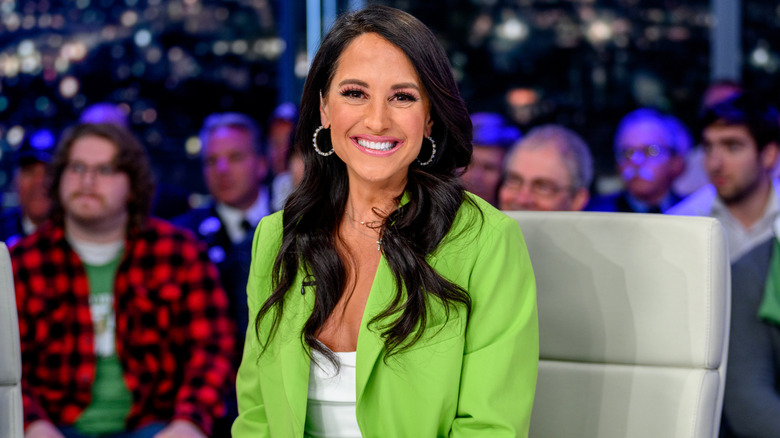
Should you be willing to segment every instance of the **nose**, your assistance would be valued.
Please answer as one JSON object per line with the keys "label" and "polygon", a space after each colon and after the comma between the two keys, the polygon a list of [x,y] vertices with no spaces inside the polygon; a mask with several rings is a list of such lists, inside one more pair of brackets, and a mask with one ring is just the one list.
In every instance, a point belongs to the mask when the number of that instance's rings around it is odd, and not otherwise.
{"label": "nose", "polygon": [[710,148],[705,155],[705,166],[711,170],[715,170],[720,169],[723,163],[723,155],[718,148]]}
{"label": "nose", "polygon": [[228,159],[225,157],[221,157],[217,159],[217,161],[215,167],[218,172],[222,172],[223,173],[228,171],[229,167]]}
{"label": "nose", "polygon": [[631,154],[630,158],[627,159],[627,163],[637,166],[640,166],[645,162],[646,158],[645,154],[641,151],[635,151]]}
{"label": "nose", "polygon": [[383,99],[373,99],[368,105],[367,112],[364,121],[366,127],[373,132],[382,132],[389,126],[389,111]]}
{"label": "nose", "polygon": [[521,188],[517,191],[516,196],[516,201],[522,210],[534,210],[536,205],[535,198],[532,193],[529,185],[527,184]]}
{"label": "nose", "polygon": [[95,169],[89,168],[82,174],[80,179],[82,184],[86,186],[93,186],[97,178],[97,174]]}

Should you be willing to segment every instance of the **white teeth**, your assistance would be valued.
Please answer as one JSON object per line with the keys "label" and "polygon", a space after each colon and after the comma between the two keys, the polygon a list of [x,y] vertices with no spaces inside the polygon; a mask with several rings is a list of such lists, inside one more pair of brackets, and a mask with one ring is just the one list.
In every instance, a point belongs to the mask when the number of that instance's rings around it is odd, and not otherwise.
{"label": "white teeth", "polygon": [[395,146],[396,142],[374,142],[363,139],[357,139],[357,143],[364,148],[381,151],[389,151]]}

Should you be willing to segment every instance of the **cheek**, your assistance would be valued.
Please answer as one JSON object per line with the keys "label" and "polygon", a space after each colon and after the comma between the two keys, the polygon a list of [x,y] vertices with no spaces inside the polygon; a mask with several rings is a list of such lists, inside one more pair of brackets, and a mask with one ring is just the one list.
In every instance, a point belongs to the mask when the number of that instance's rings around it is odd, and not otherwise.
{"label": "cheek", "polygon": [[[710,169],[714,167],[716,163],[716,160],[714,154],[710,153],[711,154],[706,154],[704,155],[703,164],[705,168]],[[726,160],[724,160],[720,159],[722,160],[717,160],[723,162]]]}
{"label": "cheek", "polygon": [[513,192],[511,190],[502,187],[499,190],[498,196],[500,201],[505,204],[509,203],[513,200],[514,196]]}
{"label": "cheek", "polygon": [[654,163],[646,163],[643,167],[646,172],[650,172],[654,175],[660,175],[664,173],[669,167],[669,162],[656,162]]}
{"label": "cheek", "polygon": [[114,194],[117,200],[122,204],[126,203],[131,195],[129,180],[128,178],[124,178],[121,182],[117,182],[116,186],[114,190]]}
{"label": "cheek", "polygon": [[18,182],[18,187],[20,192],[22,192],[27,191],[31,189],[32,185],[31,181],[25,178],[20,178]]}
{"label": "cheek", "polygon": [[328,115],[330,126],[329,132],[342,131],[346,129],[360,119],[361,115],[360,107],[358,106],[351,107],[346,105],[333,104],[330,108]]}
{"label": "cheek", "polygon": [[569,210],[570,200],[567,196],[562,196],[558,198],[547,199],[540,202],[548,209],[553,210]]}
{"label": "cheek", "polygon": [[73,186],[73,182],[68,178],[63,176],[60,183],[58,192],[61,199],[65,199],[69,193],[74,192]]}

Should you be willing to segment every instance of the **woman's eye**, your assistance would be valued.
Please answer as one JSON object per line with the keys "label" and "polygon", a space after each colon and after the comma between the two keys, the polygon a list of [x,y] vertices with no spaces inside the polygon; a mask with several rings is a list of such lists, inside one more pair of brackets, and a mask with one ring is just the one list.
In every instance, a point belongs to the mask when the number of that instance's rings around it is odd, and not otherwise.
{"label": "woman's eye", "polygon": [[363,96],[363,92],[359,90],[346,90],[341,93],[343,97],[354,98],[360,98]]}
{"label": "woman's eye", "polygon": [[399,93],[394,96],[394,99],[400,102],[413,102],[418,101],[416,97],[410,94],[406,93]]}

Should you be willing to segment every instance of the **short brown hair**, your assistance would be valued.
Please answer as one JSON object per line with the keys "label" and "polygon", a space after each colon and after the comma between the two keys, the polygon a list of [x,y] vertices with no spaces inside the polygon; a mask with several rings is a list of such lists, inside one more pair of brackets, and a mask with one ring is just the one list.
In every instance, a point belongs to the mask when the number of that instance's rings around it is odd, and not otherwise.
{"label": "short brown hair", "polygon": [[77,124],[65,132],[58,146],[52,161],[52,171],[53,175],[50,193],[53,203],[52,219],[59,224],[63,224],[64,210],[59,197],[60,180],[70,159],[70,152],[73,145],[78,139],[91,136],[99,137],[107,140],[117,147],[117,152],[113,163],[117,170],[128,175],[130,184],[130,194],[127,207],[129,216],[128,228],[135,228],[140,226],[148,216],[150,211],[155,192],[155,181],[147,155],[143,146],[129,130],[113,124],[87,124]]}

